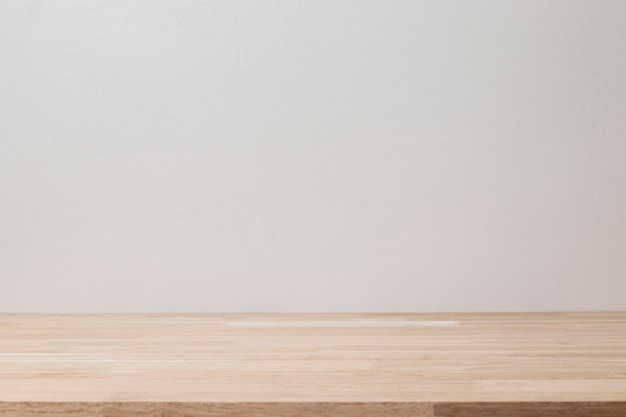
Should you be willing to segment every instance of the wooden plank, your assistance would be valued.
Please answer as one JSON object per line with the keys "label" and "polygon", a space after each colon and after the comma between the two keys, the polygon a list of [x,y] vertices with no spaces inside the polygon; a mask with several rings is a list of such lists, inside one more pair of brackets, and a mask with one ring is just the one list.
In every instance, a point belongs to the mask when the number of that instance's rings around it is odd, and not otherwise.
{"label": "wooden plank", "polygon": [[131,402],[129,403],[104,403],[103,405],[101,417],[164,417],[164,405],[161,403],[135,403]]}
{"label": "wooden plank", "polygon": [[434,417],[432,404],[392,403],[137,403],[133,402],[123,403],[5,403],[0,403],[0,416],[5,417],[163,417],[319,417],[379,417],[383,416],[404,417]]}
{"label": "wooden plank", "polygon": [[41,415],[41,403],[51,403],[48,412],[78,417],[102,417],[184,415],[213,412],[252,415],[256,407],[275,407],[273,415],[296,413],[333,413],[386,414],[384,407],[398,407],[391,414],[429,412],[434,402],[442,413],[470,413],[473,406],[459,403],[488,404],[498,414],[497,403],[554,403],[601,403],[626,401],[626,313],[468,314],[263,314],[20,315],[0,314],[0,416]]}
{"label": "wooden plank", "polygon": [[293,417],[380,417],[384,416],[403,417],[434,417],[432,404],[390,403],[219,403],[215,404],[197,403],[170,403],[164,406],[163,417]]}
{"label": "wooden plank", "polygon": [[457,403],[439,404],[435,406],[435,416],[438,417],[622,417],[626,416],[626,402],[586,403],[573,402],[565,403],[547,403]]}
{"label": "wooden plank", "polygon": [[103,407],[103,403],[82,403],[62,402],[58,403],[42,402],[0,402],[0,416],[3,417],[102,417]]}

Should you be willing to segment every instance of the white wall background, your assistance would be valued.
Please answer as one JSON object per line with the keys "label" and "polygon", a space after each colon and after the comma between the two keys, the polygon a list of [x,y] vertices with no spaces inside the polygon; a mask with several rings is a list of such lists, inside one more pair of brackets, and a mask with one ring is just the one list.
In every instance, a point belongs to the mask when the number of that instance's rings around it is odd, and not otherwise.
{"label": "white wall background", "polygon": [[135,0],[0,0],[0,312],[454,311],[626,310],[626,2],[622,0]]}

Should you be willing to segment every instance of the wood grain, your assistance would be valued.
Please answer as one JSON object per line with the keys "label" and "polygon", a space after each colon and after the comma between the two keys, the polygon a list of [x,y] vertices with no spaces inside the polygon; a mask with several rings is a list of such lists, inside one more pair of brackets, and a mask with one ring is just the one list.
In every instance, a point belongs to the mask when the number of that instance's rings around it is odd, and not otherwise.
{"label": "wood grain", "polygon": [[191,404],[169,403],[164,406],[164,417],[295,417],[378,417],[383,416],[406,417],[433,417],[433,406],[429,404],[395,403],[229,403],[207,404],[199,403]]}
{"label": "wood grain", "polygon": [[103,403],[101,415],[93,417],[164,417],[164,405],[161,403],[137,403],[130,402],[126,403]]}
{"label": "wood grain", "polygon": [[437,417],[622,417],[626,416],[626,402],[586,403],[573,402],[563,403],[456,403],[440,404],[435,407]]}
{"label": "wood grain", "polygon": [[195,417],[384,417],[569,417],[624,417],[626,413],[626,402],[510,403],[444,403],[440,404],[412,403],[8,403],[0,403],[0,416],[7,417]]}
{"label": "wood grain", "polygon": [[404,417],[433,417],[433,405],[422,403],[264,403],[137,403],[133,402],[125,403],[8,403],[0,403],[0,416],[7,417],[61,417],[65,416],[76,417],[234,417],[377,417],[383,416]]}
{"label": "wood grain", "polygon": [[498,416],[506,406],[513,417],[539,416],[536,406],[556,416],[560,413],[577,416],[568,402],[583,410],[598,404],[593,416],[626,416],[626,313],[549,313],[541,314],[334,314],[40,315],[0,315],[0,416],[143,417],[325,416],[433,416],[451,417]]}
{"label": "wood grain", "polygon": [[62,402],[58,403],[42,402],[0,402],[0,416],[5,417],[65,417],[102,417],[103,413],[103,403],[84,403]]}

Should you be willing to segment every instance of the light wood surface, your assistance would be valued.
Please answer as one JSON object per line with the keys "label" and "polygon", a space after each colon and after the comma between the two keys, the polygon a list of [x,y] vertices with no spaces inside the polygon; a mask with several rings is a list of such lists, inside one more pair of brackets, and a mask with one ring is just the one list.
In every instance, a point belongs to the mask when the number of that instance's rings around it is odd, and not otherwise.
{"label": "light wood surface", "polygon": [[29,416],[115,417],[130,416],[171,417],[254,417],[261,416],[284,417],[335,416],[392,417],[579,416],[626,417],[626,313],[546,313],[542,314],[347,314],[121,315],[0,315],[0,416]]}

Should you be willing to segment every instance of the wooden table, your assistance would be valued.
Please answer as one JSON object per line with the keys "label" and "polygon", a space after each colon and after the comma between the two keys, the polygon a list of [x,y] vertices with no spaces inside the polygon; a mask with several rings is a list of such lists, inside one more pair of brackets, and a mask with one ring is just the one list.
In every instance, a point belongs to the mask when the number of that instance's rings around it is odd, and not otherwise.
{"label": "wooden table", "polygon": [[316,314],[68,315],[0,315],[0,417],[56,416],[83,417],[397,417],[626,417],[626,313],[556,314]]}

